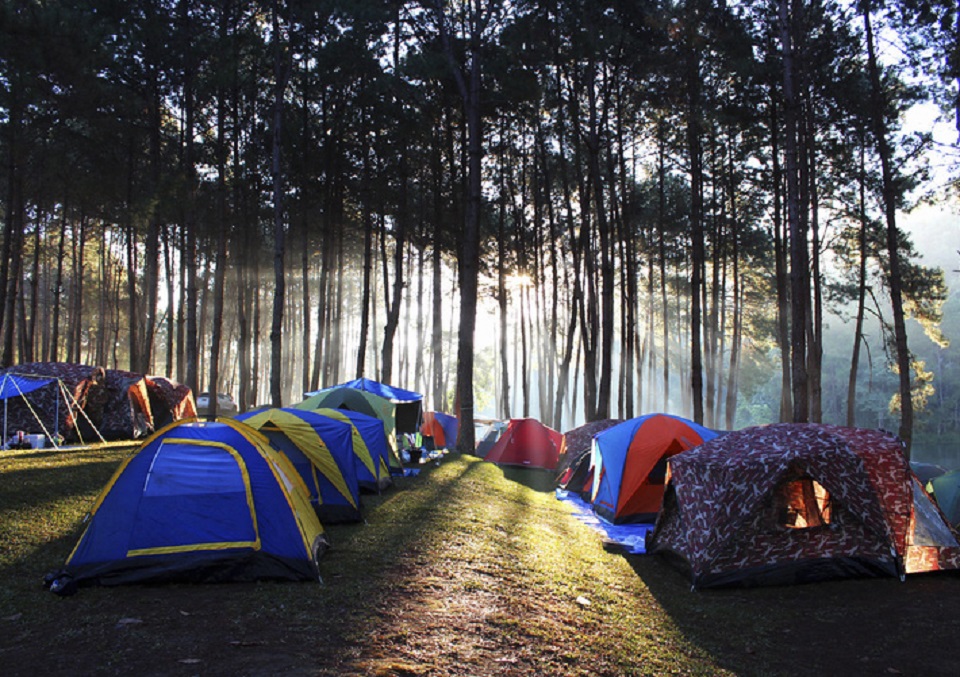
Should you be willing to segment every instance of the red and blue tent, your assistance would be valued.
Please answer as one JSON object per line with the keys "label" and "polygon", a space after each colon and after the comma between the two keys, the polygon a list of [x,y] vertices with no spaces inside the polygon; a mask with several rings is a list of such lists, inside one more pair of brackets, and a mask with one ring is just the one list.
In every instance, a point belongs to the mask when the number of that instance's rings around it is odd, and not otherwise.
{"label": "red and blue tent", "polygon": [[693,448],[716,437],[718,433],[681,417],[657,413],[631,419],[605,430],[594,437],[592,463],[594,470],[592,503],[597,514],[612,523],[653,522],[660,510],[664,492],[667,459],[676,454]]}
{"label": "red and blue tent", "polygon": [[458,420],[455,416],[440,412],[426,411],[420,429],[421,435],[432,437],[435,448],[453,449],[456,445],[459,427]]}

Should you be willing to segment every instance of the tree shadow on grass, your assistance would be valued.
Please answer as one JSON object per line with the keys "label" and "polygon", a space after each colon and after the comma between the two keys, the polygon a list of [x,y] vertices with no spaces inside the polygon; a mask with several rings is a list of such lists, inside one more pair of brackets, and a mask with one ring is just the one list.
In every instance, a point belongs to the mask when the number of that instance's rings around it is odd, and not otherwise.
{"label": "tree shadow on grass", "polygon": [[537,492],[544,493],[553,493],[556,487],[555,476],[554,471],[537,468],[529,468],[517,466],[499,466],[505,479],[521,484]]}
{"label": "tree shadow on grass", "polygon": [[[458,537],[456,523],[461,517],[448,507],[446,498],[457,491],[457,484],[469,485],[476,463],[433,466],[419,477],[399,478],[396,486],[368,498],[368,523],[328,528],[334,545],[319,563],[322,582],[134,585],[83,589],[72,598],[59,598],[43,589],[42,578],[47,571],[61,567],[78,538],[83,525],[26,550],[28,554],[0,570],[0,608],[5,612],[0,621],[0,651],[13,667],[6,674],[88,675],[111,674],[343,674],[339,667],[358,655],[382,627],[381,615],[394,606],[398,595],[412,594],[407,582],[438,539]],[[84,488],[99,487],[100,481],[90,477]],[[59,477],[50,486],[63,488]]]}
{"label": "tree shadow on grass", "polygon": [[115,460],[101,460],[70,466],[26,468],[3,471],[0,489],[0,510],[13,509],[21,509],[43,505],[53,500],[67,500],[71,497],[92,495],[96,496],[102,489],[113,474],[119,463]]}
{"label": "tree shadow on grass", "polygon": [[957,626],[955,609],[960,600],[960,581],[953,573],[910,577],[903,584],[896,579],[853,579],[784,586],[692,590],[689,579],[660,556],[624,554],[628,562],[678,628],[693,643],[710,654],[718,664],[740,675],[792,675],[889,674],[960,675],[960,662],[952,643],[942,641],[944,627]]}

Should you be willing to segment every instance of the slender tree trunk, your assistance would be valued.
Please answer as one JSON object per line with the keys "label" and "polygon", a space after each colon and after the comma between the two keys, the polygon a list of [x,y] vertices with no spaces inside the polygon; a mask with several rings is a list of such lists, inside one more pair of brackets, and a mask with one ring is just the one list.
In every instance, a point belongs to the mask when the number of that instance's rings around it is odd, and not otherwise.
{"label": "slender tree trunk", "polygon": [[366,354],[370,320],[371,286],[373,255],[372,180],[369,155],[371,151],[369,146],[367,116],[364,114],[362,128],[362,172],[360,193],[362,201],[361,216],[364,231],[363,250],[363,271],[360,310],[361,314],[360,321],[359,338],[355,374],[356,379],[365,376]]}
{"label": "slender tree trunk", "polygon": [[691,342],[691,393],[693,409],[693,420],[701,425],[704,421],[702,348],[701,343],[702,314],[701,307],[701,297],[704,284],[702,272],[705,256],[703,217],[703,187],[700,112],[701,103],[700,62],[692,44],[687,55],[687,84],[688,90],[687,133],[691,186],[691,233],[692,237],[690,334]]}
{"label": "slender tree trunk", "polygon": [[[394,344],[400,317],[401,304],[405,282],[404,271],[404,252],[406,244],[406,232],[409,208],[408,203],[408,186],[409,182],[406,149],[401,151],[399,174],[399,204],[395,227],[393,261],[393,291],[389,293],[389,287],[385,287],[385,299],[387,299],[387,315],[384,327],[384,340],[382,348],[382,364],[381,381],[388,383],[392,382],[394,355]],[[380,246],[385,247],[385,237]],[[385,284],[388,279],[385,268]]]}
{"label": "slender tree trunk", "polygon": [[176,338],[176,330],[177,324],[176,319],[180,312],[174,285],[175,281],[174,266],[171,240],[173,236],[168,229],[164,229],[163,234],[164,263],[165,267],[167,298],[167,314],[166,318],[167,334],[166,366],[165,375],[169,378],[173,378],[175,374]]}
{"label": "slender tree trunk", "polygon": [[32,362],[36,360],[37,350],[37,330],[40,288],[40,264],[42,252],[43,228],[46,218],[44,214],[39,214],[35,224],[33,248],[33,259],[30,283],[30,306],[29,321],[24,326],[25,348],[23,352],[23,362]]}
{"label": "slender tree trunk", "polygon": [[772,168],[773,216],[773,225],[776,293],[777,297],[777,341],[780,353],[781,375],[780,405],[778,421],[785,422],[792,419],[792,386],[789,335],[789,297],[787,276],[786,253],[782,215],[782,195],[783,179],[780,163],[779,124],[775,102],[771,102],[770,120]]}
{"label": "slender tree trunk", "polygon": [[908,345],[903,305],[899,245],[900,236],[896,221],[897,189],[884,116],[887,109],[887,101],[881,85],[880,72],[875,52],[874,38],[870,13],[870,3],[865,2],[862,7],[867,46],[872,105],[871,109],[873,129],[881,164],[884,209],[886,220],[886,244],[889,261],[888,282],[893,312],[897,365],[898,369],[901,418],[899,435],[904,444],[904,454],[909,461],[911,454],[914,411],[912,399],[911,376],[911,356]]}
{"label": "slender tree trunk", "polygon": [[275,285],[270,336],[271,346],[271,402],[274,407],[282,407],[282,347],[283,319],[285,296],[285,271],[284,267],[285,245],[285,230],[283,196],[283,180],[281,160],[282,144],[282,126],[284,106],[284,95],[290,70],[284,62],[280,30],[279,0],[272,0],[272,19],[274,48],[273,71],[275,81],[274,85],[272,139],[272,154],[271,171],[273,187],[273,225],[274,245],[273,252]]}
{"label": "slender tree trunk", "polygon": [[864,340],[863,333],[867,288],[867,236],[868,222],[866,209],[865,138],[860,149],[860,169],[858,177],[859,187],[859,228],[858,247],[859,251],[858,280],[857,307],[852,355],[848,383],[846,418],[846,425],[853,428],[856,423],[856,408],[858,372],[861,346]]}
{"label": "slender tree trunk", "polygon": [[197,182],[194,141],[195,129],[195,101],[194,82],[196,66],[194,62],[193,31],[189,2],[183,2],[181,6],[184,33],[187,46],[185,59],[183,93],[184,99],[184,173],[186,177],[186,192],[183,216],[186,243],[183,254],[185,260],[186,288],[185,310],[186,320],[186,335],[184,341],[185,369],[185,383],[196,393],[200,384],[199,376],[197,258],[197,228],[195,222],[195,213]]}
{"label": "slender tree trunk", "polygon": [[[3,245],[0,260],[0,288],[4,292],[0,297],[0,322],[2,326],[0,337],[3,348],[0,355],[0,367],[12,366],[13,315],[8,306],[14,303],[20,276],[19,271],[12,271],[17,239],[21,237],[23,225],[19,220],[22,212],[20,205],[22,190],[22,171],[20,165],[20,144],[22,137],[22,106],[20,102],[20,93],[21,87],[19,74],[11,78],[8,99],[6,151],[7,155],[7,182],[5,199]],[[8,339],[11,345],[7,350]]]}
{"label": "slender tree trunk", "polygon": [[58,243],[56,269],[54,282],[50,348],[45,359],[54,362],[60,361],[60,322],[64,288],[63,280],[66,246],[66,234],[68,226],[68,204],[64,204],[60,224]]}
{"label": "slender tree trunk", "polygon": [[465,77],[458,64],[451,39],[446,29],[447,21],[442,3],[435,4],[435,10],[442,29],[442,37],[449,63],[463,101],[467,127],[467,202],[460,251],[460,317],[458,343],[457,391],[459,417],[460,421],[457,449],[462,453],[472,453],[475,448],[473,377],[474,359],[474,346],[479,276],[479,223],[482,200],[482,184],[483,138],[481,104],[481,59],[482,35],[487,19],[482,0],[469,0],[469,43],[470,63]]}
{"label": "slender tree trunk", "polygon": [[7,261],[9,261],[3,320],[3,335],[2,366],[7,367],[15,364],[16,306],[21,294],[23,241],[25,224],[22,177],[18,177],[12,181],[15,185],[13,197],[10,201],[12,212],[8,217],[9,231],[5,241],[10,243]]}
{"label": "slender tree trunk", "polygon": [[[141,365],[145,373],[153,373],[154,362],[155,340],[158,320],[161,216],[158,209],[153,207],[147,217],[147,230],[144,242],[144,281],[143,285],[144,321],[140,350]],[[155,201],[159,202],[162,172],[161,138],[162,130],[162,107],[160,87],[156,70],[152,67],[149,72],[148,110],[149,124],[149,165],[150,183],[149,190]]]}
{"label": "slender tree trunk", "polygon": [[732,147],[728,169],[728,186],[730,206],[732,256],[732,295],[733,301],[731,342],[725,404],[725,428],[732,431],[735,426],[739,385],[740,356],[742,337],[743,297],[739,264],[740,252],[740,227],[737,197],[737,179],[734,172]]}
{"label": "slender tree trunk", "polygon": [[432,389],[434,406],[438,408],[445,402],[443,359],[443,329],[442,306],[442,264],[440,234],[439,228],[437,228],[432,246],[431,258],[432,266],[431,272],[432,294],[431,339],[432,373]]}
{"label": "slender tree trunk", "polygon": [[807,117],[807,148],[809,169],[807,175],[808,192],[810,203],[810,226],[811,244],[810,285],[812,296],[812,306],[808,315],[807,343],[808,347],[807,365],[810,420],[822,423],[822,388],[823,320],[819,216],[819,188],[817,182],[818,172],[815,121],[816,102],[812,102]]}
{"label": "slender tree trunk", "polygon": [[[503,151],[501,149],[500,160],[501,167],[500,176],[500,198],[498,208],[497,267],[497,298],[499,313],[500,338],[499,353],[501,372],[500,395],[500,416],[505,419],[511,419],[510,392],[510,374],[508,360],[509,349],[508,328],[508,296],[506,283],[507,271],[507,263],[506,259],[507,243],[506,221],[507,195],[504,179],[507,169]],[[501,134],[505,133],[505,129],[501,129]],[[506,144],[501,144],[502,149]]]}
{"label": "slender tree trunk", "polygon": [[601,309],[600,332],[600,376],[595,409],[593,413],[594,418],[599,419],[609,418],[612,386],[613,358],[613,338],[615,309],[614,300],[614,280],[615,274],[609,223],[605,205],[603,184],[600,166],[600,148],[599,125],[596,95],[595,64],[591,64],[587,69],[589,79],[586,84],[589,112],[589,138],[588,145],[590,168],[590,181],[593,193],[595,216],[600,244],[600,303]]}
{"label": "slender tree trunk", "polygon": [[667,260],[665,232],[666,228],[666,194],[665,190],[666,164],[665,160],[666,152],[665,123],[661,120],[658,124],[658,199],[657,222],[657,238],[662,319],[663,353],[663,404],[665,411],[670,405],[670,323],[669,300],[667,286]]}
{"label": "slender tree trunk", "polygon": [[[213,312],[209,366],[209,416],[215,419],[219,412],[219,403],[221,352],[223,332],[224,301],[227,260],[228,215],[227,184],[227,155],[228,149],[226,135],[227,101],[225,89],[219,86],[216,93],[217,111],[216,157],[217,173],[216,200],[216,220],[217,234],[215,260]],[[219,36],[221,41],[226,42],[228,30],[228,16],[225,9],[221,7],[220,14]]]}
{"label": "slender tree trunk", "polygon": [[795,67],[793,49],[793,25],[791,19],[792,11],[788,6],[792,0],[779,0],[781,40],[783,55],[783,77],[787,198],[787,216],[789,235],[791,308],[792,312],[791,335],[791,378],[793,389],[793,422],[807,422],[809,418],[808,381],[806,367],[807,342],[806,335],[809,295],[807,283],[807,237],[801,221],[800,206],[800,189],[797,140],[798,136],[798,110],[795,86]]}

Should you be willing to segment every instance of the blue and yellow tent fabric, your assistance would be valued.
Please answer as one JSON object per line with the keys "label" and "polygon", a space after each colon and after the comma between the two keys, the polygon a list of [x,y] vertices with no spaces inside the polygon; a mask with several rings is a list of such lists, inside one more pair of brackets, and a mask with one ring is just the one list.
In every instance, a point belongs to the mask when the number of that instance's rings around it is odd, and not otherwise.
{"label": "blue and yellow tent fabric", "polygon": [[653,522],[660,511],[663,498],[667,461],[670,456],[693,448],[716,437],[718,433],[681,417],[657,413],[631,419],[600,432],[593,437],[592,464],[594,469],[592,502],[596,513],[614,524],[637,522]]}
{"label": "blue and yellow tent fabric", "polygon": [[213,582],[247,580],[319,580],[317,560],[326,545],[323,528],[310,504],[307,488],[287,457],[271,447],[264,436],[242,423],[223,418],[215,422],[182,421],[170,425],[148,438],[134,455],[124,461],[96,500],[85,529],[61,573],[78,584],[115,584],[176,581],[183,582]]}
{"label": "blue and yellow tent fabric", "polygon": [[283,409],[273,408],[240,415],[235,418],[264,433],[273,447],[284,452],[302,477],[310,492],[311,501],[322,523],[362,521],[362,517],[352,438],[352,429],[349,424],[312,412],[295,409]]}
{"label": "blue and yellow tent fabric", "polygon": [[349,424],[354,429],[354,451],[361,464],[357,464],[357,473],[361,488],[372,491],[380,491],[392,484],[390,468],[391,449],[388,443],[385,428],[382,421],[378,418],[349,410],[325,408],[319,408],[315,413]]}

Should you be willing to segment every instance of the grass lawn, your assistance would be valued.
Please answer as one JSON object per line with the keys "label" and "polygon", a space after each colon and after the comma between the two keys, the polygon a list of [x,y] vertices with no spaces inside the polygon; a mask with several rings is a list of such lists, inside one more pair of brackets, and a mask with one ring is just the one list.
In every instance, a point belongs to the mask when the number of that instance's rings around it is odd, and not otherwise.
{"label": "grass lawn", "polygon": [[330,527],[332,546],[320,564],[323,583],[280,583],[84,588],[74,597],[58,598],[41,587],[43,574],[61,566],[80,533],[81,519],[125,452],[114,449],[82,452],[32,451],[0,452],[0,662],[6,675],[413,675],[958,675],[960,662],[954,643],[960,631],[960,577],[951,574],[913,577],[907,580],[851,580],[790,587],[691,592],[688,581],[658,558],[605,551],[597,534],[572,518],[566,505],[553,498],[551,476],[535,471],[500,468],[470,456],[451,455],[376,496],[364,496],[367,523]]}

